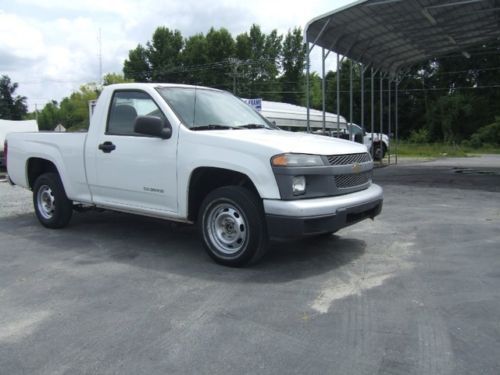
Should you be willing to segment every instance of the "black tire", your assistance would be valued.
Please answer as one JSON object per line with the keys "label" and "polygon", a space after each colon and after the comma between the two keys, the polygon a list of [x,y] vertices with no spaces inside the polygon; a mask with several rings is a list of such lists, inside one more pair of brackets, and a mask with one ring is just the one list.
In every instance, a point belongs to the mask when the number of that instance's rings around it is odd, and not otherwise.
{"label": "black tire", "polygon": [[67,197],[62,183],[57,173],[45,173],[38,177],[35,182],[33,188],[33,201],[35,213],[41,224],[47,228],[56,229],[65,227],[70,221],[72,214],[73,203]]}
{"label": "black tire", "polygon": [[376,144],[374,147],[373,159],[377,161],[383,160],[384,157],[386,152],[385,145]]}
{"label": "black tire", "polygon": [[198,216],[198,224],[204,247],[211,258],[216,262],[225,266],[240,267],[257,262],[265,253],[268,241],[267,228],[261,202],[255,194],[240,186],[227,186],[218,188],[209,193],[203,201]]}

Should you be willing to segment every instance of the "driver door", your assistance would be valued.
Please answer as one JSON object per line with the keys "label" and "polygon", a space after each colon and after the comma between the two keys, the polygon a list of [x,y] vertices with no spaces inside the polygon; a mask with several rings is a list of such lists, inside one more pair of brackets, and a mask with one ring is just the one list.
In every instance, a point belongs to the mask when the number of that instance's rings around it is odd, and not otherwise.
{"label": "driver door", "polygon": [[137,90],[120,90],[114,92],[109,110],[105,132],[100,135],[96,145],[95,164],[96,171],[95,178],[95,184],[91,185],[94,202],[101,205],[133,211],[146,212],[154,214],[169,213],[177,213],[176,141],[175,137],[164,139],[139,134],[134,132],[135,117],[144,115],[160,117],[167,121],[166,117],[152,98],[145,92]]}

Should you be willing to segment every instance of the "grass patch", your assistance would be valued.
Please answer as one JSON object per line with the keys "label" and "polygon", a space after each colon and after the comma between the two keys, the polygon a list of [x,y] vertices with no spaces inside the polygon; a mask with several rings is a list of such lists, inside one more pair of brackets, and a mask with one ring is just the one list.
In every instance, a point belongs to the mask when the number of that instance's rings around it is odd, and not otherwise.
{"label": "grass patch", "polygon": [[[480,154],[500,154],[500,148],[492,146],[485,146],[478,148],[467,147],[456,145],[440,143],[412,143],[401,141],[398,148],[398,155],[412,157],[465,157]],[[393,142],[391,151],[395,151]]]}

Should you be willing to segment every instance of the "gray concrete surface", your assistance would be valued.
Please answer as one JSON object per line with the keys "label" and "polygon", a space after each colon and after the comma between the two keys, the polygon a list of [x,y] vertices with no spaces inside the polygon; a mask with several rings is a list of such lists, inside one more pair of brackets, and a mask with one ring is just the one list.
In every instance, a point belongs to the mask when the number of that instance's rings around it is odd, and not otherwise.
{"label": "gray concrete surface", "polygon": [[[499,374],[500,362],[500,169],[487,159],[477,159],[468,173],[455,173],[461,161],[393,166],[377,169],[375,178],[385,189],[384,213],[374,222],[368,221],[340,231],[331,238],[272,244],[270,251],[260,264],[250,269],[229,269],[213,264],[202,250],[196,232],[190,227],[174,227],[161,221],[110,212],[76,214],[68,229],[53,231],[42,228],[33,217],[30,193],[0,182],[0,374]],[[486,169],[494,173],[472,173]]]}

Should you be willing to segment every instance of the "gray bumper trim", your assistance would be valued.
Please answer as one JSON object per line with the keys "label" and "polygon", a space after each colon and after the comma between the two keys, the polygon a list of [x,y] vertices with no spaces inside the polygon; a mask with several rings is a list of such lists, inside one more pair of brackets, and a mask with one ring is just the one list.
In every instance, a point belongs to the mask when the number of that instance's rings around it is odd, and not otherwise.
{"label": "gray bumper trim", "polygon": [[298,200],[288,201],[263,199],[265,213],[269,215],[276,215],[294,217],[312,217],[324,215],[331,215],[336,213],[338,209],[343,209],[383,199],[383,191],[381,187],[373,183],[369,188],[361,191],[344,195],[331,197]]}

